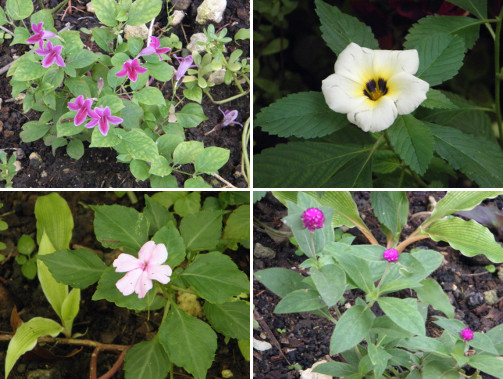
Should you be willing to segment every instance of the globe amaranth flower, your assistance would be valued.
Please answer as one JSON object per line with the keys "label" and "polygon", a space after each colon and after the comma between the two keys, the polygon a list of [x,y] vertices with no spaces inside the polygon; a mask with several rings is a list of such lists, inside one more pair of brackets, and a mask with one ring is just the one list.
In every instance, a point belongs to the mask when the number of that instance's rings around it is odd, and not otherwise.
{"label": "globe amaranth flower", "polygon": [[156,280],[162,284],[166,284],[170,281],[170,277],[172,273],[172,268],[168,265],[163,265],[169,255],[164,244],[156,244],[151,240],[142,246],[138,254],[138,258],[128,254],[123,253],[118,256],[113,263],[113,267],[115,267],[117,272],[128,272],[125,276],[116,283],[116,287],[124,296],[128,296],[134,292],[137,293],[139,298],[143,298],[146,294],[153,286],[152,280]]}
{"label": "globe amaranth flower", "polygon": [[389,262],[395,262],[398,260],[399,256],[399,252],[395,249],[386,249],[383,254],[383,258]]}
{"label": "globe amaranth flower", "polygon": [[119,117],[113,116],[112,117],[110,109],[107,105],[106,107],[97,107],[93,110],[90,110],[88,113],[92,120],[84,126],[87,128],[92,128],[98,124],[99,124],[99,129],[103,136],[107,136],[109,128],[109,124],[119,124],[123,122],[123,119]]}
{"label": "globe amaranth flower", "polygon": [[469,328],[464,328],[460,333],[461,336],[463,340],[468,341],[472,340],[474,338],[474,334],[472,330]]}
{"label": "globe amaranth flower", "polygon": [[51,41],[48,41],[45,48],[43,48],[43,43],[41,40],[39,43],[39,48],[34,51],[41,56],[45,56],[42,62],[43,67],[47,68],[51,66],[54,62],[61,67],[65,67],[66,65],[60,55],[62,50],[62,46],[60,45],[54,46]]}
{"label": "globe amaranth flower", "polygon": [[346,113],[349,121],[365,131],[376,132],[384,130],[391,126],[399,114],[408,114],[415,110],[426,98],[426,94],[429,88],[429,84],[413,75],[417,72],[419,65],[419,59],[417,50],[394,51],[390,50],[373,50],[351,43],[340,53],[335,65],[335,73],[326,78],[322,83],[322,90],[329,107],[336,112]]}
{"label": "globe amaranth flower", "polygon": [[160,61],[162,61],[161,53],[168,53],[171,49],[168,47],[161,48],[160,45],[160,39],[154,36],[150,36],[150,44],[139,53],[140,56],[146,56],[154,54],[158,55]]}
{"label": "globe amaranth flower", "polygon": [[128,78],[133,82],[137,82],[138,74],[142,74],[148,71],[147,70],[147,69],[141,66],[138,60],[139,59],[128,59],[123,65],[123,66],[122,70],[116,73],[116,76],[121,77],[125,77],[127,74]]}
{"label": "globe amaranth flower", "polygon": [[34,32],[34,35],[30,37],[26,40],[27,43],[34,44],[41,42],[43,43],[43,39],[46,39],[56,37],[56,34],[50,31],[43,30],[43,22],[41,22],[37,24],[31,24],[32,31]]}
{"label": "globe amaranth flower", "polygon": [[84,100],[83,95],[79,95],[75,100],[75,102],[68,102],[67,104],[69,109],[73,111],[78,111],[74,119],[74,125],[77,126],[81,124],[85,121],[87,116],[90,112],[93,99],[91,98]]}
{"label": "globe amaranth flower", "polygon": [[317,208],[310,208],[303,212],[301,217],[304,227],[313,232],[314,230],[323,228],[324,223],[325,219],[323,212]]}

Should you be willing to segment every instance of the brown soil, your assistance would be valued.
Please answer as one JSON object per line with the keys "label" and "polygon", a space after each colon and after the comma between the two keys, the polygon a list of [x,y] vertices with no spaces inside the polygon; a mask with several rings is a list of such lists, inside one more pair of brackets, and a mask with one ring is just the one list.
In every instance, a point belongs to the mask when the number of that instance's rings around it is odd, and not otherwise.
{"label": "brown soil", "polygon": [[[77,161],[67,156],[65,148],[59,148],[55,154],[40,140],[30,143],[24,143],[19,136],[24,123],[38,119],[39,113],[34,111],[23,114],[22,105],[12,102],[10,80],[4,73],[0,78],[0,97],[3,101],[0,105],[0,148],[5,149],[8,155],[17,149],[22,168],[13,179],[13,187],[26,188],[118,188],[149,187],[149,181],[139,181],[130,173],[128,165],[116,161],[117,152],[110,148],[88,148],[87,142],[84,156]],[[208,119],[196,128],[186,129],[186,140],[195,140],[203,142],[205,147],[216,146],[231,150],[230,159],[219,171],[220,176],[237,187],[248,187],[246,181],[241,174],[241,127],[232,126],[205,136],[222,118],[217,106],[204,96],[201,104]],[[72,30],[78,30],[83,27],[90,28],[100,25],[95,15],[86,11],[87,0],[72,0],[72,15],[65,11],[66,7],[55,16],[55,28],[59,30],[68,22],[72,25]],[[233,37],[239,29],[249,28],[250,0],[228,0],[223,20],[215,28],[227,27],[229,36]],[[178,36],[185,46],[189,43],[191,34],[202,32],[204,27],[195,22],[197,8],[203,0],[194,0],[187,10],[183,23],[170,30]],[[250,97],[246,96],[222,105],[222,109],[237,109],[239,113],[237,121],[244,123],[249,116],[250,104]],[[11,62],[14,56],[21,56],[27,48],[25,45],[15,45],[11,47],[5,42],[0,48],[0,68]],[[215,100],[225,99],[238,93],[234,86],[227,86],[223,84],[212,88],[211,93]],[[240,41],[239,48],[234,42],[227,45],[229,53],[238,48],[244,50],[243,57],[249,57],[249,41]],[[165,4],[156,22],[156,29],[165,26],[167,22]],[[204,180],[214,187],[223,187],[225,184],[210,176],[203,175]],[[175,174],[179,186],[183,188],[183,182],[188,179],[187,175]],[[53,8],[60,2],[51,0],[43,0],[46,8]],[[28,158],[33,151],[40,155],[41,161]],[[184,165],[182,171],[193,172],[193,165]],[[40,9],[39,1],[33,0],[35,11]],[[164,93],[167,96],[171,86],[165,86]],[[5,0],[0,0],[0,6],[5,7]]]}

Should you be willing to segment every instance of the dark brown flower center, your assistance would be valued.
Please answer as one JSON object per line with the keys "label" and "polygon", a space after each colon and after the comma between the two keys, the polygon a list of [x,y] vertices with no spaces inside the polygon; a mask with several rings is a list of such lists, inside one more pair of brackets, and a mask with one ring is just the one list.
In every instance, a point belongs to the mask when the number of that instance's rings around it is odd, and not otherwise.
{"label": "dark brown flower center", "polygon": [[365,87],[363,91],[363,94],[369,98],[371,100],[375,101],[387,94],[388,90],[385,79],[379,78],[377,82],[373,79],[367,82]]}

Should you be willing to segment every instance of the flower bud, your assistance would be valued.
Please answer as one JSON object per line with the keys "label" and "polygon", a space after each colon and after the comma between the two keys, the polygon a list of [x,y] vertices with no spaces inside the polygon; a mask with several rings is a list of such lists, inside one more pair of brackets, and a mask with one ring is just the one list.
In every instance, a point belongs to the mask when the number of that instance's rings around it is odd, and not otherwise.
{"label": "flower bud", "polygon": [[323,226],[325,220],[323,212],[317,208],[309,208],[302,214],[301,218],[303,222],[305,228],[309,229],[312,232],[317,229],[321,229]]}
{"label": "flower bud", "polygon": [[395,262],[398,260],[399,256],[399,252],[395,249],[386,249],[383,254],[383,258],[389,262]]}
{"label": "flower bud", "polygon": [[100,93],[102,90],[104,86],[104,79],[101,77],[100,77],[97,82],[98,93]]}
{"label": "flower bud", "polygon": [[469,328],[464,328],[460,333],[461,336],[463,340],[468,341],[472,340],[474,337],[473,331]]}

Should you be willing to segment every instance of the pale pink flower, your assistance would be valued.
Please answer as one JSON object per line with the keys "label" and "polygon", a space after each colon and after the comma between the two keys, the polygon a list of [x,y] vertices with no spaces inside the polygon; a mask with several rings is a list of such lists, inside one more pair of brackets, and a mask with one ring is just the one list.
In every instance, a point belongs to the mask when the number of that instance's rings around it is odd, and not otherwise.
{"label": "pale pink flower", "polygon": [[160,60],[162,61],[162,58],[160,54],[169,52],[171,49],[168,47],[160,48],[160,39],[154,36],[150,36],[150,45],[143,49],[139,54],[141,56],[146,56],[154,54],[157,54]]}
{"label": "pale pink flower", "polygon": [[123,122],[122,118],[110,115],[112,114],[108,106],[104,107],[97,107],[93,110],[89,110],[88,114],[93,119],[84,126],[87,128],[93,128],[97,124],[99,124],[99,129],[101,133],[105,136],[107,135],[109,128],[109,123],[114,124],[119,124]]}
{"label": "pale pink flower", "polygon": [[184,58],[175,56],[174,54],[175,60],[176,58],[179,63],[179,65],[176,74],[175,72],[176,83],[178,83],[185,75],[189,68],[196,67],[198,66],[196,65],[192,65],[193,61],[193,57],[192,55],[188,55],[188,56]]}
{"label": "pale pink flower", "polygon": [[138,258],[127,254],[120,254],[113,264],[117,272],[128,272],[125,276],[116,283],[116,286],[124,296],[128,296],[134,292],[137,293],[139,298],[143,298],[146,294],[153,286],[152,280],[156,280],[162,284],[166,284],[170,281],[170,277],[172,273],[172,268],[168,265],[163,265],[169,255],[164,244],[156,244],[151,240],[142,246],[138,254]]}
{"label": "pale pink flower", "polygon": [[123,66],[122,70],[117,73],[116,72],[116,76],[121,77],[123,77],[127,75],[129,79],[133,82],[137,82],[136,81],[138,77],[138,73],[141,74],[147,72],[147,69],[141,66],[137,58],[132,60],[130,59],[123,64]]}
{"label": "pale pink flower", "polygon": [[83,95],[79,95],[74,102],[68,102],[67,104],[69,109],[73,111],[77,111],[74,121],[75,127],[81,124],[85,121],[87,116],[91,110],[91,105],[94,99],[90,98],[85,100],[84,99]]}
{"label": "pale pink flower", "polygon": [[65,67],[66,65],[60,55],[62,50],[62,45],[53,46],[52,42],[48,41],[46,47],[47,48],[43,48],[43,43],[41,40],[39,43],[39,48],[34,51],[41,56],[45,56],[42,62],[42,66],[46,68],[50,66],[55,62],[59,67]]}
{"label": "pale pink flower", "polygon": [[35,44],[39,42],[43,42],[43,39],[46,39],[56,37],[56,34],[50,31],[47,31],[43,30],[43,22],[38,23],[40,24],[32,24],[31,26],[32,30],[35,34],[27,39],[26,42],[31,44]]}

